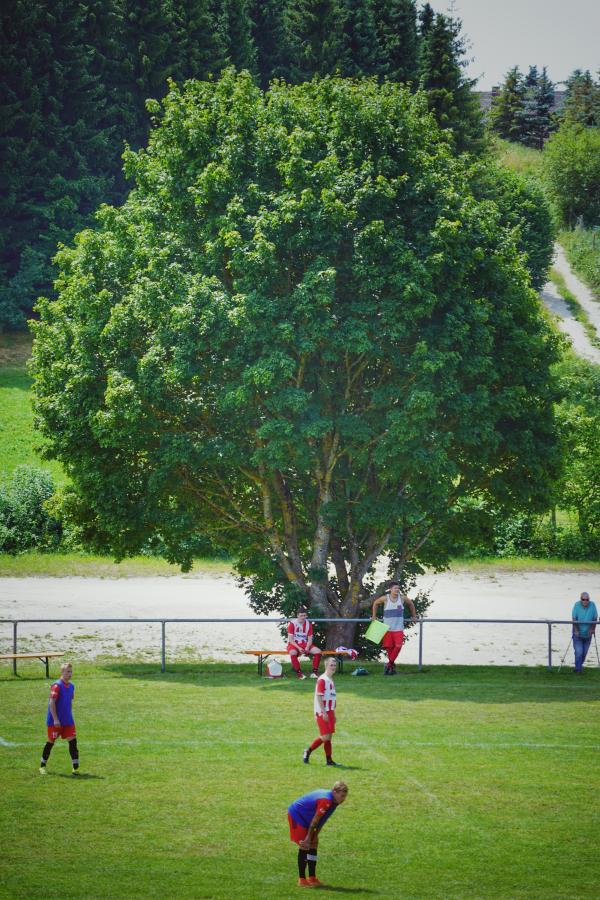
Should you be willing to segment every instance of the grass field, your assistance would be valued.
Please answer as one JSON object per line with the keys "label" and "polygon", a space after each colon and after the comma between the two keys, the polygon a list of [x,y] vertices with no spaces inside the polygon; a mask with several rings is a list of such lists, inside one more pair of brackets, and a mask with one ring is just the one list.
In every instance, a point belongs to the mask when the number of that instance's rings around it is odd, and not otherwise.
{"label": "grass field", "polygon": [[75,664],[76,718],[83,774],[71,777],[66,746],[55,747],[45,779],[37,771],[42,746],[48,686],[34,663],[16,680],[5,669],[0,673],[2,818],[0,896],[29,898],[53,892],[68,898],[254,898],[277,900],[298,896],[295,849],[287,836],[286,807],[297,796],[342,777],[350,786],[349,798],[325,826],[320,843],[318,876],[330,887],[322,893],[379,898],[598,898],[599,865],[594,842],[600,828],[597,798],[600,739],[600,671],[588,669],[582,677],[536,669],[441,667],[386,680],[374,671],[370,678],[338,677],[338,727],[333,754],[344,768],[326,769],[320,750],[305,767],[300,754],[314,732],[311,682],[258,680],[253,666],[177,666],[162,676],[154,667],[121,663],[94,667]]}
{"label": "grass field", "polygon": [[[31,379],[27,372],[25,361],[17,354],[3,357],[1,350],[8,350],[0,346],[0,477],[9,476],[17,465],[28,464],[48,469],[52,474],[57,484],[65,483],[66,477],[62,468],[56,461],[44,461],[34,448],[40,441],[34,430],[30,391],[31,387]],[[2,364],[7,358],[10,364]]]}
{"label": "grass field", "polygon": [[501,164],[518,173],[524,175],[531,176],[537,179],[541,178],[542,153],[538,150],[527,147],[521,144],[508,141],[495,136],[493,143],[493,150],[496,157]]}

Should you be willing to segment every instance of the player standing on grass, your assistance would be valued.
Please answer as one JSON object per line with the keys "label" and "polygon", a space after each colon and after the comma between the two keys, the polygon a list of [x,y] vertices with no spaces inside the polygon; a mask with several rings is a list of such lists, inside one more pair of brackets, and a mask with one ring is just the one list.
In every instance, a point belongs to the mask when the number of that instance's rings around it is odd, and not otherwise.
{"label": "player standing on grass", "polygon": [[66,662],[61,667],[61,678],[51,685],[47,716],[47,735],[48,739],[43,749],[40,767],[40,774],[45,775],[47,762],[55,742],[59,737],[68,741],[70,754],[72,762],[72,774],[77,776],[79,769],[79,760],[75,725],[72,712],[72,705],[74,694],[74,686],[71,681],[72,677],[72,663]]}
{"label": "player standing on grass", "polygon": [[[288,818],[290,833],[290,840],[298,844],[298,866],[299,874],[298,887],[319,887],[322,883],[316,877],[318,839],[320,830],[339,805],[345,801],[348,793],[348,787],[343,781],[337,781],[331,790],[319,789],[305,795],[293,802],[288,809]],[[306,879],[306,868],[308,864],[308,875]]]}
{"label": "player standing on grass", "polygon": [[323,744],[326,758],[326,765],[331,766],[337,765],[332,758],[332,750],[331,737],[335,733],[336,717],[336,692],[333,677],[337,669],[337,661],[334,657],[330,657],[325,664],[325,672],[318,680],[315,687],[314,704],[314,713],[320,736],[303,752],[303,762],[308,764],[311,753]]}
{"label": "player standing on grass", "polygon": [[288,622],[288,642],[287,649],[289,653],[291,664],[296,673],[298,678],[302,680],[306,677],[303,673],[300,666],[299,657],[303,655],[312,656],[312,670],[311,678],[318,678],[318,670],[321,657],[321,650],[313,644],[313,627],[311,622],[307,621],[307,612],[303,609],[298,609],[297,618]]}

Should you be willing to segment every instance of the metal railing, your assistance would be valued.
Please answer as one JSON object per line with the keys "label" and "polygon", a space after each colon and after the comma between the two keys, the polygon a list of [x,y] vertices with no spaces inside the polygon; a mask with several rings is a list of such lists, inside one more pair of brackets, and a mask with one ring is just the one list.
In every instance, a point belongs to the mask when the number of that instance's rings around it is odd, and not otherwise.
{"label": "metal railing", "polygon": [[[161,673],[166,671],[166,624],[181,624],[250,623],[254,624],[263,623],[282,625],[291,620],[285,618],[254,617],[248,618],[75,618],[0,619],[0,625],[13,625],[13,654],[18,654],[18,624],[63,623],[118,623],[131,625],[152,623],[161,625]],[[536,619],[485,619],[429,618],[418,618],[415,623],[419,628],[418,642],[419,646],[418,663],[419,672],[423,667],[424,626],[438,623],[473,624],[542,625],[547,628],[547,668],[552,671],[552,625],[573,625],[572,620]],[[371,618],[351,618],[347,619],[331,618],[311,618],[312,623],[345,622],[368,623]],[[16,675],[16,659],[13,659],[13,670]],[[591,621],[587,625],[596,625],[598,621]]]}

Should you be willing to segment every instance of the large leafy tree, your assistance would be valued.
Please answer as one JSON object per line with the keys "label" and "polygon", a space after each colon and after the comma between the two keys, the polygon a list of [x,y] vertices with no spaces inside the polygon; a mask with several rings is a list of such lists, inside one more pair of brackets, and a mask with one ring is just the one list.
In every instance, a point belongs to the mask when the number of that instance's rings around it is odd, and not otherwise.
{"label": "large leafy tree", "polygon": [[201,531],[235,554],[256,608],[281,608],[300,599],[337,621],[328,631],[328,646],[354,639],[353,617],[369,603],[376,563],[386,554],[389,575],[403,575],[417,563],[442,565],[458,532],[464,538],[478,528],[475,498],[506,509],[543,508],[557,464],[549,368],[558,353],[513,237],[493,199],[476,200],[466,159],[453,157],[450,140],[438,129],[423,97],[395,84],[327,79],[292,87],[279,83],[265,96],[248,75],[229,72],[219,81],[171,88],[146,151],[128,155],[127,168],[137,184],[123,208],[102,210],[96,231],[86,231],[60,255],[59,300],[41,303],[34,352],[35,409],[49,455],[62,460],[73,482],[68,507],[87,539],[124,556],[159,534],[169,557],[189,566],[189,535]]}
{"label": "large leafy tree", "polygon": [[564,225],[572,226],[580,221],[587,227],[595,227],[600,225],[600,128],[585,128],[564,123],[556,134],[552,136],[545,146],[543,157],[543,170],[546,187]]}

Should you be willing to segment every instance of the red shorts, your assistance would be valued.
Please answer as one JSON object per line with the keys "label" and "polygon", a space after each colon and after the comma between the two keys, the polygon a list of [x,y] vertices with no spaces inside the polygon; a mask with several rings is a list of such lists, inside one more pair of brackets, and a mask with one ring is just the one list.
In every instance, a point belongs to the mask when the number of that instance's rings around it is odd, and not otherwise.
{"label": "red shorts", "polygon": [[300,656],[303,655],[310,655],[310,651],[312,650],[312,645],[310,650],[306,650],[306,645],[302,645],[300,642],[298,645],[301,649],[299,653],[296,647],[289,643],[288,643],[287,647],[288,653],[293,650]]}
{"label": "red shorts", "polygon": [[60,738],[68,740],[76,737],[76,732],[75,725],[71,725],[59,726],[53,725],[47,727],[48,741],[53,742]]}
{"label": "red shorts", "polygon": [[396,632],[388,631],[384,636],[382,642],[382,646],[387,649],[402,648],[404,641],[404,631]]}
{"label": "red shorts", "polygon": [[326,720],[319,714],[315,714],[315,718],[317,723],[320,735],[327,734],[331,734],[335,733],[335,726],[336,722],[335,711],[330,711],[328,719]]}
{"label": "red shorts", "polygon": [[308,833],[308,829],[294,820],[288,811],[288,820],[290,832],[290,840],[293,842],[298,843],[306,837]]}

